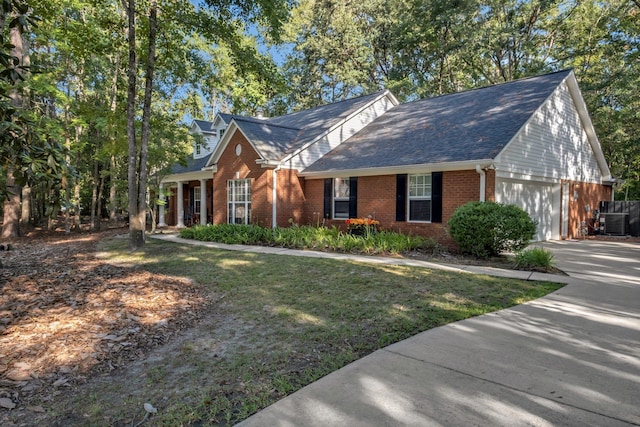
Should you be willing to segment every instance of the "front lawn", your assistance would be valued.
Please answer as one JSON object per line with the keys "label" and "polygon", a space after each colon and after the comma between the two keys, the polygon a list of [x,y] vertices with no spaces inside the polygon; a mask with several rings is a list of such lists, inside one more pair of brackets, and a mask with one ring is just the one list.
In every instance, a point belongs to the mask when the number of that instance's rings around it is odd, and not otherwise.
{"label": "front lawn", "polygon": [[409,267],[366,264],[336,260],[236,252],[150,240],[140,252],[129,253],[126,239],[107,239],[102,243],[103,259],[122,265],[132,265],[162,277],[192,279],[201,296],[209,301],[198,324],[128,367],[91,380],[76,390],[64,390],[54,405],[43,404],[48,413],[38,417],[43,424],[54,422],[70,425],[135,425],[145,415],[144,404],[149,403],[159,411],[150,417],[151,425],[167,426],[186,425],[233,425],[272,403],[327,374],[382,347],[437,326],[519,304],[542,296],[559,288],[558,284],[515,280]]}

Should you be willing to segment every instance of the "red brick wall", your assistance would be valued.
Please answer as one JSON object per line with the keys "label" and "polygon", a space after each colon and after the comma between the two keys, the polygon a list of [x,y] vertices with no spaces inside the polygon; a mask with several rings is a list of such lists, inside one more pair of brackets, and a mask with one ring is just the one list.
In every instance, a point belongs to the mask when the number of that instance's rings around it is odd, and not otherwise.
{"label": "red brick wall", "polygon": [[306,179],[304,182],[304,191],[305,203],[303,209],[303,215],[301,220],[301,224],[308,224],[319,225],[323,224],[324,200],[324,184],[322,179]]}
{"label": "red brick wall", "polygon": [[[381,222],[381,228],[409,234],[420,235],[433,238],[442,243],[447,244],[452,244],[446,230],[446,223],[456,208],[466,202],[479,199],[480,177],[476,170],[465,171],[443,172],[443,214],[442,223],[430,223],[396,222],[396,175],[375,176],[358,178],[357,217],[364,217],[370,216]],[[321,222],[324,208],[324,185],[322,179],[307,179],[305,185],[305,192],[306,200],[303,223],[316,224],[319,217]],[[487,189],[486,196],[488,200],[495,198],[495,183],[495,171],[487,171]],[[344,220],[325,220],[325,225],[345,228]]]}
{"label": "red brick wall", "polygon": [[[604,201],[611,200],[611,186],[581,182],[569,181],[569,215],[567,232],[570,239],[578,238],[582,237],[580,232],[581,222],[584,221],[589,225],[589,219],[593,217],[592,209],[599,209],[599,202]],[[589,205],[589,212],[584,208]],[[574,194],[578,196],[574,201]]]}
{"label": "red brick wall", "polygon": [[282,169],[277,172],[277,211],[276,215],[277,219],[277,225],[281,227],[287,226],[292,222],[298,224],[304,223],[303,218],[305,202],[304,186],[305,182],[304,179],[297,176],[297,170],[289,169]]}
{"label": "red brick wall", "polygon": [[[251,222],[267,226],[271,226],[271,214],[270,205],[266,206],[269,202],[271,197],[270,190],[270,179],[271,171],[261,167],[255,162],[259,157],[251,145],[240,132],[235,132],[221,156],[217,164],[217,171],[214,175],[214,188],[213,201],[214,207],[213,218],[214,224],[227,223],[228,219],[227,204],[227,181],[238,179],[251,179]],[[236,147],[239,143],[242,148],[241,154],[236,156]]]}
{"label": "red brick wall", "polygon": [[460,206],[470,201],[478,201],[480,198],[480,175],[474,170],[466,170],[462,171],[443,172],[443,223],[446,223],[456,209]]}
{"label": "red brick wall", "polygon": [[[226,223],[228,214],[227,209],[227,181],[237,179],[251,179],[251,223],[271,228],[273,215],[272,206],[272,200],[273,168],[264,168],[255,161],[259,159],[258,154],[240,132],[236,132],[232,137],[217,164],[217,171],[214,175],[214,223]],[[277,172],[278,188],[277,222],[279,226],[287,226],[290,220],[299,224],[302,220],[305,200],[301,181],[297,176],[297,170],[282,169]],[[239,143],[242,148],[241,154],[236,156],[236,147]]]}

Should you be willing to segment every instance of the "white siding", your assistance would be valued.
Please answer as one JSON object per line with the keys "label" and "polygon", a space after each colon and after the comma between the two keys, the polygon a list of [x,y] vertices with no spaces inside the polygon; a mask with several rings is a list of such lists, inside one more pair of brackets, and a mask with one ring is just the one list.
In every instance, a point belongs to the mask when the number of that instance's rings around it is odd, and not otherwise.
{"label": "white siding", "polygon": [[566,83],[562,83],[496,159],[496,173],[498,177],[530,179],[557,183],[561,179],[601,183],[602,175],[595,156]]}
{"label": "white siding", "polygon": [[290,164],[298,170],[302,170],[316,161],[346,140],[358,132],[378,117],[379,117],[395,105],[388,96],[384,96],[361,111],[348,119],[343,123],[304,149],[299,153],[292,157]]}
{"label": "white siding", "polygon": [[194,150],[193,155],[194,159],[202,158],[210,155],[214,150],[218,140],[218,138],[212,135],[204,134],[203,137],[203,143],[200,147],[199,153],[194,145]]}

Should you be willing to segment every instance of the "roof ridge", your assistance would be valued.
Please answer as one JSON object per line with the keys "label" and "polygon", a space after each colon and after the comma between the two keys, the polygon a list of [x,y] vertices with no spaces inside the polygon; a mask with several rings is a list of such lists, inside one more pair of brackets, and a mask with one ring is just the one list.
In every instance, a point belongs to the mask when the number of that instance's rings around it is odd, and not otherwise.
{"label": "roof ridge", "polygon": [[314,110],[337,105],[346,102],[352,102],[357,100],[361,98],[369,97],[373,97],[375,95],[380,95],[389,90],[387,89],[384,89],[364,95],[360,95],[355,97],[349,98],[334,102],[328,103],[305,109],[279,116],[272,118],[285,118],[285,117],[305,112],[309,112]]}
{"label": "roof ridge", "polygon": [[[285,129],[296,130],[300,130],[304,128],[291,127],[279,124],[272,123],[271,124],[270,119],[260,119],[250,118],[242,116],[239,116],[239,118],[234,117],[233,120],[239,121],[243,121],[256,124],[264,124],[272,127],[276,127]],[[283,116],[278,116],[281,117]]]}
{"label": "roof ridge", "polygon": [[525,77],[519,79],[501,82],[485,86],[472,88],[456,92],[449,93],[423,98],[417,100],[404,103],[400,103],[398,106],[411,104],[415,102],[430,100],[456,95],[463,94],[486,89],[489,89],[522,82],[529,80],[536,79],[562,73],[567,73],[573,70],[569,68],[551,72],[544,74]]}

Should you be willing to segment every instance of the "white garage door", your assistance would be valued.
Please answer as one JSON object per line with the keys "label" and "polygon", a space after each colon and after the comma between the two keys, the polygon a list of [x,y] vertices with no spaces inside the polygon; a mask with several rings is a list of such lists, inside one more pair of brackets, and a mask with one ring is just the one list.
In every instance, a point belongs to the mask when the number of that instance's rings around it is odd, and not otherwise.
{"label": "white garage door", "polygon": [[536,236],[533,240],[540,241],[549,240],[553,238],[553,231],[554,227],[553,220],[553,189],[552,185],[541,183],[510,180],[496,179],[496,201],[505,204],[510,204],[518,206],[528,213],[538,223]]}

